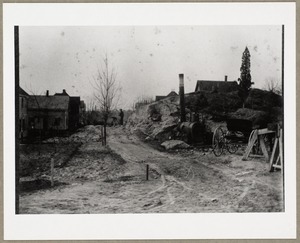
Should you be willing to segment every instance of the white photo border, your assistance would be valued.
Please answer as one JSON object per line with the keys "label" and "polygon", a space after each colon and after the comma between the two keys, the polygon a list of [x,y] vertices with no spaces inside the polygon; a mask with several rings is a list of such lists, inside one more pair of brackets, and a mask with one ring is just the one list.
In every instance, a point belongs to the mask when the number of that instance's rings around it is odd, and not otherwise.
{"label": "white photo border", "polygon": [[[296,69],[296,23],[295,19],[296,11],[295,3],[143,3],[111,3],[87,4],[77,3],[39,4],[3,3],[3,84],[4,150],[4,240],[85,240],[108,239],[271,239],[296,238]],[[110,25],[123,26],[193,25],[285,25],[285,59],[284,108],[284,117],[285,125],[284,129],[285,193],[285,212],[277,213],[209,213],[179,214],[110,214],[88,215],[15,215],[15,126],[15,111],[14,52],[14,25],[23,26],[105,26]]]}

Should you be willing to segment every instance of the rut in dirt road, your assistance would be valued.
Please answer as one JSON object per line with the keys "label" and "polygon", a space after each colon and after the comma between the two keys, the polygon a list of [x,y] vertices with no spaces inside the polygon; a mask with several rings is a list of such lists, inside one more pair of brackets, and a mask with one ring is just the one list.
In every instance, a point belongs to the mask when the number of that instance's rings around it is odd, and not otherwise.
{"label": "rut in dirt road", "polygon": [[188,208],[193,211],[219,211],[223,212],[248,211],[282,211],[282,187],[280,174],[269,174],[264,171],[266,167],[263,162],[248,161],[246,162],[241,161],[241,157],[234,156],[224,159],[216,158],[209,153],[204,155],[200,152],[194,151],[185,155],[181,153],[177,154],[173,154],[159,151],[139,140],[136,136],[126,133],[124,129],[117,128],[112,131],[109,140],[110,147],[130,164],[140,167],[140,172],[144,173],[145,164],[149,164],[151,168],[158,172],[161,176],[161,185],[149,193],[149,195],[160,197],[164,197],[168,199],[168,204],[174,205],[175,210],[181,210],[185,211],[184,207]]}

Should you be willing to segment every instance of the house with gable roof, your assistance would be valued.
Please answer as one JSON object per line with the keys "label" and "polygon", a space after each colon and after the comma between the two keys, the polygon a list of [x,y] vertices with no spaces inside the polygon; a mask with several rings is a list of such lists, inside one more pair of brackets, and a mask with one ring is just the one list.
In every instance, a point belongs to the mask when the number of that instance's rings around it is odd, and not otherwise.
{"label": "house with gable roof", "polygon": [[213,92],[225,93],[235,91],[239,90],[238,89],[238,83],[235,81],[229,81],[227,80],[227,76],[225,76],[225,80],[223,81],[202,80],[198,80],[196,84],[195,91],[196,92],[202,91]]}
{"label": "house with gable roof", "polygon": [[69,96],[50,96],[48,90],[46,96],[42,96],[34,95],[30,96],[28,100],[28,118],[30,129],[34,131],[40,130],[45,132],[46,131],[56,130],[60,131],[64,131],[68,130],[69,126]]}

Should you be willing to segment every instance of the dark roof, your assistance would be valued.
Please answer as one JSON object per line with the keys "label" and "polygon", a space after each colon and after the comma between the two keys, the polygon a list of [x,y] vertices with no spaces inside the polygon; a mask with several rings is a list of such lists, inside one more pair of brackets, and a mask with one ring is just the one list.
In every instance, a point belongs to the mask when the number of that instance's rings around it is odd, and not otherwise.
{"label": "dark roof", "polygon": [[158,101],[163,99],[167,97],[168,96],[156,96],[155,102],[156,101]]}
{"label": "dark roof", "polygon": [[28,102],[28,109],[38,109],[57,110],[68,110],[69,106],[69,96],[30,96],[30,98]]}
{"label": "dark roof", "polygon": [[64,88],[62,93],[55,93],[55,96],[69,96],[65,89]]}
{"label": "dark roof", "polygon": [[198,80],[196,86],[195,91],[197,91],[199,86],[200,90],[212,91],[215,89],[217,89],[221,91],[233,91],[237,86],[238,85],[236,81],[220,81],[202,80]]}
{"label": "dark roof", "polygon": [[167,97],[178,96],[178,95],[175,91],[171,91],[167,96],[156,96],[155,101],[157,101],[167,98]]}
{"label": "dark roof", "polygon": [[175,91],[171,91],[167,96],[168,97],[174,96],[178,96],[178,95]]}
{"label": "dark roof", "polygon": [[26,92],[20,87],[19,88],[19,95],[29,96],[30,95]]}

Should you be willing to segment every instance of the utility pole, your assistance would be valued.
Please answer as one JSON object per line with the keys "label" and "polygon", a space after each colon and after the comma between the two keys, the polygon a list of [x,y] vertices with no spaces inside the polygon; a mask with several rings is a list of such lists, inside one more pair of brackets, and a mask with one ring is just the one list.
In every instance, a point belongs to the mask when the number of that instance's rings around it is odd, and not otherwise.
{"label": "utility pole", "polygon": [[[284,25],[282,25],[282,97],[284,97]],[[284,181],[285,179],[285,175],[284,177],[285,171],[284,166],[285,166],[284,162],[284,158],[283,157],[281,163],[282,169],[281,167],[282,173],[282,177],[283,195],[283,210],[285,210],[285,199],[284,201],[285,195],[285,185]],[[282,117],[283,124],[282,125],[282,141],[284,137],[284,117]],[[284,143],[282,143],[282,152],[284,155]],[[284,103],[283,105],[284,108]],[[284,98],[283,101],[284,102]]]}
{"label": "utility pole", "polygon": [[20,67],[19,58],[19,26],[14,26],[14,39],[15,65],[15,149],[16,147],[15,154],[15,214],[19,214],[19,145],[20,147],[19,140],[19,94],[19,65]]}

